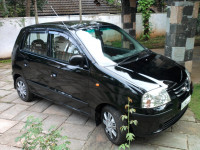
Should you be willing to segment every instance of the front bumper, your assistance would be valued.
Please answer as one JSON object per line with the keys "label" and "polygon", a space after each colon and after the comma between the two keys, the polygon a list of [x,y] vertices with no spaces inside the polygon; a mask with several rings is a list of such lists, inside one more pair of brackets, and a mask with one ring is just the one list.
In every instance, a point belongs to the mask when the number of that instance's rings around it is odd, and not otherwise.
{"label": "front bumper", "polygon": [[158,133],[168,128],[174,124],[183,116],[186,111],[188,107],[187,105],[183,110],[179,112],[175,115],[171,115],[173,114],[173,110],[170,110],[160,114],[152,115],[144,115],[134,114],[134,116],[133,118],[138,121],[138,126],[132,125],[132,129],[135,135],[141,137],[150,135]]}
{"label": "front bumper", "polygon": [[155,134],[160,132],[168,128],[178,121],[184,114],[186,111],[188,107],[189,106],[187,106],[181,110],[181,103],[193,93],[193,86],[191,82],[190,86],[190,90],[187,92],[183,92],[185,93],[180,96],[177,96],[173,90],[169,91],[168,91],[170,95],[172,101],[163,108],[158,108],[149,110],[141,109],[135,111],[138,113],[136,113],[131,116],[131,120],[137,120],[138,122],[138,126],[132,125],[132,129],[135,135],[138,136],[145,136]]}

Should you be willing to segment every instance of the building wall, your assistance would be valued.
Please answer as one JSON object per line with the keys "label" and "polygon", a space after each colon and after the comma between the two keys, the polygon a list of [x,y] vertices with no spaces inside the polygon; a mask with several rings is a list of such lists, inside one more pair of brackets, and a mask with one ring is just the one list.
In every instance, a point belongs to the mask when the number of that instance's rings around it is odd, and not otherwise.
{"label": "building wall", "polygon": [[[166,34],[166,28],[167,14],[165,13],[154,13],[156,14],[152,14],[150,19],[150,23],[152,30],[151,29],[152,34],[151,32],[151,37],[162,36]],[[136,37],[139,37],[143,32],[142,17],[142,15],[141,14],[137,14],[136,17]]]}
{"label": "building wall", "polygon": [[[17,18],[0,18],[0,59],[3,58],[7,58],[11,56],[12,49],[14,45],[16,39],[21,29],[22,28],[26,26],[35,24],[35,18],[33,17],[19,17]],[[165,35],[166,31],[166,14],[162,13],[158,14],[152,14],[150,21],[152,24],[152,32],[153,30],[152,36],[160,36]],[[98,15],[85,15],[83,16],[83,20],[87,20],[102,21],[112,23],[117,25],[122,28],[121,18],[121,14],[111,15],[113,14],[100,14]],[[49,16],[39,17],[39,23],[50,22],[61,21],[76,20],[80,19],[78,15],[69,15],[65,16],[61,16],[59,17],[53,16]],[[136,17],[136,36],[139,37],[143,30],[142,22],[142,18],[141,14],[137,14]]]}

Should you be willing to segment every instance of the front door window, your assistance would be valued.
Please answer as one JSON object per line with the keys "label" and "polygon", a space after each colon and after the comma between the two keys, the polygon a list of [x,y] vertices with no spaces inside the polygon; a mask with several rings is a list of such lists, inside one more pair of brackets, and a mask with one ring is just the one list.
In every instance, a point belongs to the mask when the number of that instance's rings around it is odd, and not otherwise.
{"label": "front door window", "polygon": [[56,59],[68,62],[71,56],[78,54],[79,54],[78,48],[66,37],[65,36],[58,33],[59,34],[51,34],[52,43],[51,48],[52,46],[52,57]]}

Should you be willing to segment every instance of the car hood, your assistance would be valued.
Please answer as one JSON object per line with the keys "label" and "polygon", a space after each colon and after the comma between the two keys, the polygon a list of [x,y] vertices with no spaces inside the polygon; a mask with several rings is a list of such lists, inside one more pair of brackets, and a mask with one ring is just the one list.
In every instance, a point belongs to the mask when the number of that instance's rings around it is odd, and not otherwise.
{"label": "car hood", "polygon": [[152,90],[161,86],[166,88],[167,89],[168,89],[174,85],[179,83],[183,80],[186,79],[186,73],[184,73],[184,68],[175,62],[161,55],[152,52],[148,52],[148,53],[135,57],[131,59],[127,62],[125,62],[116,66],[110,66],[106,67],[106,68],[122,77],[138,87],[139,87],[147,91],[148,91]]}

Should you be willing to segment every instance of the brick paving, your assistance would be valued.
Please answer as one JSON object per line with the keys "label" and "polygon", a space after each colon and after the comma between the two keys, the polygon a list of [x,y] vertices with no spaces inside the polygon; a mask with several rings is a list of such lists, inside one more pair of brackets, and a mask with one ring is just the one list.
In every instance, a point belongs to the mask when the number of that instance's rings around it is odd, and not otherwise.
{"label": "brick paving", "polygon": [[[67,136],[71,142],[70,149],[75,150],[116,150],[119,148],[117,146],[112,144],[107,138],[105,134],[101,125],[96,128],[95,122],[87,117],[63,107],[52,103],[46,100],[42,99],[36,98],[31,102],[24,102],[20,100],[17,94],[16,90],[13,89],[13,83],[11,73],[11,64],[0,64],[0,150],[17,150],[21,149],[21,143],[16,143],[15,138],[21,135],[20,131],[24,125],[26,120],[28,116],[33,116],[41,118],[43,121],[45,132],[52,125],[59,129],[63,127],[62,134]],[[165,131],[163,133],[145,138],[136,138],[132,146],[134,150],[177,150],[200,150],[200,124],[196,121],[193,113],[189,109],[185,114],[176,124]],[[197,76],[194,75],[195,80],[198,82]]]}

